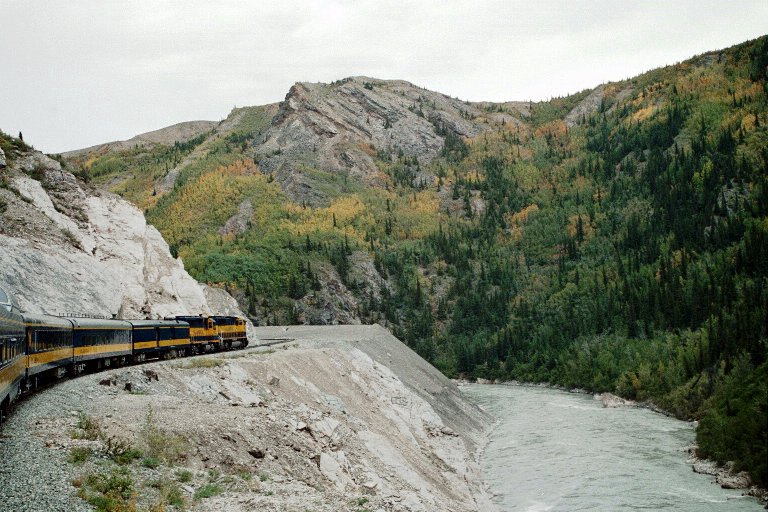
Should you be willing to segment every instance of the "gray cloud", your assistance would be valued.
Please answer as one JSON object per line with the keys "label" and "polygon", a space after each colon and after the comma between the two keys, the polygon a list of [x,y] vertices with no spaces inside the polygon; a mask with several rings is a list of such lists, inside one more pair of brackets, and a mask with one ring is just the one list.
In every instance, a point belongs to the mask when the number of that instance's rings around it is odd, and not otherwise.
{"label": "gray cloud", "polygon": [[385,78],[399,78],[467,100],[545,99],[626,77],[709,50],[725,47],[766,33],[767,1],[720,1],[537,1],[326,1],[288,0],[274,3],[235,1],[124,1],[76,0],[72,2],[0,0],[0,47],[5,57],[0,82],[0,128],[12,134],[22,130],[27,141],[50,153],[118,139],[185,120],[223,118],[233,106],[263,104],[281,100],[295,81],[326,81],[361,74]]}

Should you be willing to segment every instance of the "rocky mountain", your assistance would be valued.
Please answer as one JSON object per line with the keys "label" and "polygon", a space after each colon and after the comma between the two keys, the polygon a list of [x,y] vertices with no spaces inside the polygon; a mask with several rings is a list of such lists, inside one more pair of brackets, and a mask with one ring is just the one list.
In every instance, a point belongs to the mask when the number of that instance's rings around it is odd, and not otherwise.
{"label": "rocky mountain", "polygon": [[365,77],[351,77],[330,84],[316,83],[297,83],[290,89],[266,133],[254,142],[253,155],[263,172],[273,173],[290,199],[297,203],[322,204],[326,198],[313,184],[310,170],[343,175],[358,180],[367,185],[382,186],[388,181],[375,161],[377,156],[404,155],[426,164],[439,154],[443,147],[445,134],[450,133],[463,137],[474,137],[488,127],[488,119],[483,118],[483,112],[475,105],[415,86],[405,81],[388,81]]}
{"label": "rocky mountain", "polygon": [[[328,181],[341,177],[370,186],[385,187],[390,180],[381,171],[378,160],[405,156],[426,165],[443,150],[446,135],[469,139],[497,124],[522,125],[521,119],[528,115],[528,104],[514,102],[499,104],[467,102],[399,80],[382,80],[366,77],[350,77],[331,83],[296,83],[281,103],[263,106],[236,108],[220,123],[201,121],[183,123],[137,136],[126,141],[108,143],[64,153],[64,157],[81,165],[91,166],[97,158],[111,157],[116,153],[144,154],[148,147],[188,145],[193,140],[197,150],[154,173],[151,182],[152,189],[161,193],[169,192],[176,182],[180,171],[191,163],[216,151],[215,140],[224,139],[230,146],[242,144],[243,154],[254,159],[262,172],[272,175],[288,198],[299,205],[326,206],[335,194],[328,190]],[[102,171],[97,165],[96,172],[101,175],[125,174],[126,169]]]}
{"label": "rocky mountain", "polygon": [[129,149],[133,147],[158,144],[171,145],[177,142],[185,142],[213,130],[219,123],[212,121],[188,121],[137,135],[125,141],[116,141],[97,145],[86,148],[66,152],[61,155],[67,158],[75,158],[81,155],[92,153],[98,154]]}
{"label": "rocky mountain", "polygon": [[187,273],[181,260],[173,258],[161,234],[147,222],[139,209],[114,194],[89,186],[59,162],[2,133],[4,152],[0,170],[0,275],[21,309],[28,312],[53,314],[78,313],[126,318],[161,318],[172,315],[205,313],[241,314],[236,302],[226,292],[200,284]]}

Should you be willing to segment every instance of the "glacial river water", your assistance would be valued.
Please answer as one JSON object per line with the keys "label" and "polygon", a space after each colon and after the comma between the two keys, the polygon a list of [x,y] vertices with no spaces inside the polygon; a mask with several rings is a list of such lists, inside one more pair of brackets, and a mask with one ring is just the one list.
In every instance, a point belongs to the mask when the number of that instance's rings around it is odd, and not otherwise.
{"label": "glacial river water", "polygon": [[575,394],[539,387],[473,384],[461,387],[464,393],[499,420],[481,457],[484,476],[501,510],[510,512],[567,511],[626,511],[631,510],[711,512],[763,511],[756,499],[741,497],[741,492],[721,489],[711,476],[696,474],[686,462],[687,453],[683,450],[694,442],[694,430],[691,424],[638,408],[603,408],[602,403],[589,395]]}

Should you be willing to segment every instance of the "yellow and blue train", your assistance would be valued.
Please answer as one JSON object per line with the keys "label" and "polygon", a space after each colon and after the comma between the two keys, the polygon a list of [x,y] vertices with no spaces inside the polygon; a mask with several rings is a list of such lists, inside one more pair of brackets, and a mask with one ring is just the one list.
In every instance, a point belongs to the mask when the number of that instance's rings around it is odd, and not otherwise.
{"label": "yellow and blue train", "polygon": [[162,320],[114,320],[80,317],[62,317],[19,313],[13,306],[11,298],[0,287],[0,423],[11,405],[23,392],[33,389],[44,383],[68,375],[76,375],[84,371],[141,362],[151,359],[182,357],[206,352],[246,347],[248,343],[245,320],[234,316],[179,316]]}

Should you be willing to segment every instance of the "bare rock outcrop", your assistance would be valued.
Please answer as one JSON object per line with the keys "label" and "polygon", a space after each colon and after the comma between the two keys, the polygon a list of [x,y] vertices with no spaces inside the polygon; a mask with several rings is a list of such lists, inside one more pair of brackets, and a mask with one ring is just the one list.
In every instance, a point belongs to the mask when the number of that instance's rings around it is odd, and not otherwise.
{"label": "bare rock outcrop", "polygon": [[694,458],[692,461],[692,468],[694,472],[707,475],[714,476],[717,484],[726,489],[748,489],[752,486],[752,482],[749,473],[745,471],[738,472],[734,471],[734,464],[730,462],[723,465],[718,465],[714,460]]}
{"label": "bare rock outcrop", "polygon": [[580,121],[582,117],[587,117],[594,112],[598,111],[605,96],[604,91],[605,85],[601,85],[597,87],[585,98],[565,116],[565,124],[570,127],[577,125]]}
{"label": "bare rock outcrop", "polygon": [[203,288],[185,271],[182,261],[172,258],[167,244],[159,232],[147,223],[141,211],[115,195],[89,188],[56,161],[38,152],[31,151],[14,158],[14,164],[3,171],[4,188],[0,189],[0,196],[7,206],[0,216],[0,274],[22,309],[29,312],[55,314],[66,313],[82,313],[129,318],[158,318],[180,314],[218,313],[243,314],[231,304],[219,310],[224,301],[218,301],[215,307],[210,306]]}
{"label": "bare rock outcrop", "polygon": [[291,88],[262,140],[256,143],[254,153],[263,172],[272,172],[287,194],[297,203],[320,204],[326,199],[321,190],[314,186],[313,170],[334,175],[344,175],[372,184],[383,183],[384,178],[373,161],[378,151],[385,155],[406,155],[424,162],[436,156],[443,146],[443,137],[437,133],[436,127],[466,137],[476,136],[484,127],[472,119],[482,114],[474,105],[417,87],[405,81],[387,81],[364,77],[352,77],[331,84],[313,83],[297,83]]}
{"label": "bare rock outcrop", "polygon": [[359,304],[353,293],[345,285],[335,268],[329,265],[324,265],[316,268],[317,281],[320,285],[319,289],[310,291],[294,304],[294,316],[297,323],[303,324],[326,325],[351,324],[360,324],[358,313]]}
{"label": "bare rock outcrop", "polygon": [[249,226],[249,222],[253,215],[254,211],[253,205],[250,198],[246,198],[240,205],[237,213],[230,218],[218,231],[220,235],[235,235],[244,233]]}
{"label": "bare rock outcrop", "polygon": [[603,407],[608,408],[630,407],[634,407],[637,405],[634,401],[625,399],[611,393],[603,393],[595,396],[595,398],[601,400]]}

